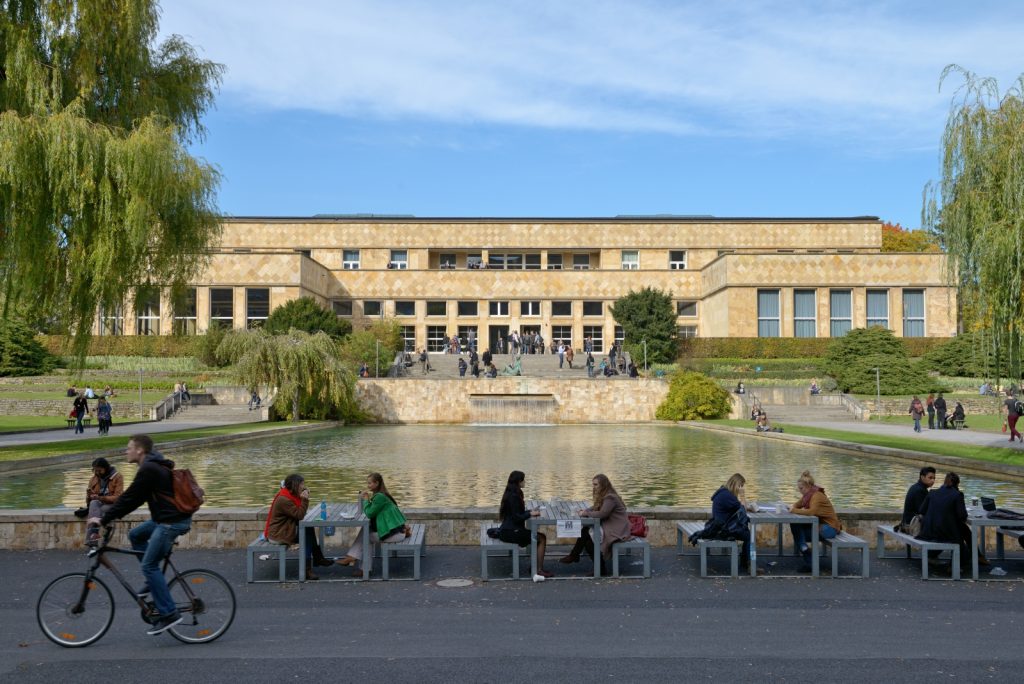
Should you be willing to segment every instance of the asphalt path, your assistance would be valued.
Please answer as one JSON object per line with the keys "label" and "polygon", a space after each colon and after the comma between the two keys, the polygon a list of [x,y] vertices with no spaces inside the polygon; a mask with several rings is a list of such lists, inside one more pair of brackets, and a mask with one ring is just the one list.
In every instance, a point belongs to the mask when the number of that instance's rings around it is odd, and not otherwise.
{"label": "asphalt path", "polygon": [[[908,416],[906,426],[887,423],[873,422],[839,421],[825,422],[790,421],[793,424],[874,435],[910,438],[935,441],[943,441],[977,446],[998,447],[1024,451],[1024,443],[1019,441],[1011,442],[1006,434],[968,429],[960,430],[929,430],[925,424],[921,433],[914,433],[912,422]],[[968,426],[970,421],[968,416]]]}
{"label": "asphalt path", "polygon": [[[85,569],[84,555],[70,552],[0,552],[4,591],[0,596],[0,680],[21,683],[211,681],[279,682],[283,681],[480,682],[652,681],[819,682],[1020,681],[1024,657],[1019,647],[1024,613],[1024,561],[1005,565],[1016,582],[922,582],[915,562],[872,559],[872,579],[780,578],[795,567],[795,559],[783,559],[765,579],[700,579],[695,558],[677,559],[673,549],[655,549],[652,580],[496,581],[446,589],[436,581],[456,577],[475,578],[479,573],[479,555],[475,547],[428,548],[422,582],[245,584],[243,551],[180,551],[175,557],[181,568],[205,566],[229,578],[239,600],[236,620],[227,634],[210,645],[183,645],[167,635],[150,637],[126,595],[111,582],[119,612],[109,633],[93,646],[64,650],[46,640],[35,622],[35,602],[44,585],[61,573]],[[555,568],[559,575],[589,572],[589,562]],[[323,568],[322,577],[345,577],[346,568]],[[494,560],[491,572],[508,572],[508,561]],[[843,560],[843,570],[853,570],[856,559]]]}

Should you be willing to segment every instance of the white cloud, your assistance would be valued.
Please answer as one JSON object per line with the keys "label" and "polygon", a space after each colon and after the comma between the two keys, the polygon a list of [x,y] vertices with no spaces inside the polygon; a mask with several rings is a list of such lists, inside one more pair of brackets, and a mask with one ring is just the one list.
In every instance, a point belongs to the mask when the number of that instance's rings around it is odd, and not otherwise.
{"label": "white cloud", "polygon": [[854,136],[914,147],[934,140],[953,89],[937,93],[938,74],[947,63],[958,62],[981,74],[998,76],[1004,88],[1023,66],[1017,46],[1024,20],[963,3],[910,3],[898,15],[885,4],[859,3],[843,6],[785,2],[689,3],[640,1],[474,2],[444,0],[399,2],[173,0],[165,2],[162,31],[185,34],[206,56],[229,66],[224,90],[256,107],[309,110],[366,118],[396,119],[410,117],[450,122],[478,122],[562,128],[751,136]]}

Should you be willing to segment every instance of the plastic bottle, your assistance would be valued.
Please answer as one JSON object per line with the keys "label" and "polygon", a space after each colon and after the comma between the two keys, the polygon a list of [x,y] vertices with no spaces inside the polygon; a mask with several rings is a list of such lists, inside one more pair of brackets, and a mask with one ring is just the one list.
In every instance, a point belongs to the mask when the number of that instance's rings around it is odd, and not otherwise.
{"label": "plastic bottle", "polygon": [[[320,506],[320,516],[321,520],[327,520],[327,513],[326,502],[322,500]],[[334,536],[335,532],[334,526],[324,527],[324,534],[327,536]]]}

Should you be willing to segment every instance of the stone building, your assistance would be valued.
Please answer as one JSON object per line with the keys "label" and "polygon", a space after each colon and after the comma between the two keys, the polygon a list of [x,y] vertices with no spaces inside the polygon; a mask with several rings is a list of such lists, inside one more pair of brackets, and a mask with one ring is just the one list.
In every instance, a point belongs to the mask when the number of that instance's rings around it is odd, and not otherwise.
{"label": "stone building", "polygon": [[617,298],[646,285],[673,293],[680,336],[733,337],[825,337],[841,335],[853,327],[882,324],[901,336],[947,337],[956,332],[956,291],[947,285],[944,254],[881,253],[881,222],[875,217],[825,218],[722,218],[706,216],[627,216],[611,218],[433,218],[329,215],[304,218],[225,218],[220,249],[212,254],[204,276],[173,306],[166,291],[152,290],[137,306],[102,312],[96,326],[97,334],[203,333],[213,320],[235,328],[259,325],[274,307],[299,296],[311,296],[357,327],[379,317],[394,317],[402,324],[408,347],[438,350],[446,334],[489,342],[512,331],[539,331],[546,340],[568,340],[578,349],[589,336],[599,352],[623,334],[608,310]]}

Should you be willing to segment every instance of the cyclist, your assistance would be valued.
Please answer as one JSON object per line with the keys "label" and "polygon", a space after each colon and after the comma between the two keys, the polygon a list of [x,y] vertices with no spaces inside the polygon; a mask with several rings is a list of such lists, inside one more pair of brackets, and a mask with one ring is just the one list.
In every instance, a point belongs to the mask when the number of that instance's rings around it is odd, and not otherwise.
{"label": "cyclist", "polygon": [[171,596],[160,565],[171,549],[176,538],[190,530],[192,515],[179,512],[173,503],[173,482],[172,471],[174,463],[153,450],[153,441],[148,435],[138,434],[129,438],[125,453],[128,462],[138,464],[138,470],[130,486],[102,516],[101,524],[108,526],[111,521],[122,518],[146,503],[149,507],[151,519],[135,527],[128,535],[133,549],[144,553],[140,560],[146,583],[140,594],[150,593],[160,616],[146,633],[152,635],[158,634],[183,621]]}

